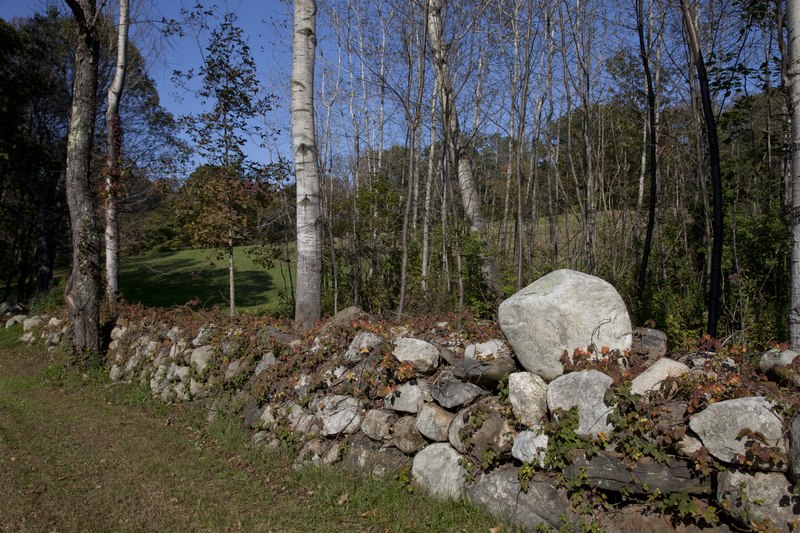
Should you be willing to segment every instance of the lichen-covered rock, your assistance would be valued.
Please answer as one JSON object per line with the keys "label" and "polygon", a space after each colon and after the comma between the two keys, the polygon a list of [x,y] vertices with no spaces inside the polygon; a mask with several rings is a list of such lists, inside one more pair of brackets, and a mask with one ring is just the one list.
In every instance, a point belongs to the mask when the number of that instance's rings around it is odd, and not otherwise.
{"label": "lichen-covered rock", "polygon": [[189,377],[190,368],[186,366],[177,365],[173,363],[167,368],[166,379],[171,382],[184,381]]}
{"label": "lichen-covered rock", "polygon": [[565,269],[551,272],[518,292],[500,304],[498,311],[499,325],[523,367],[549,381],[563,374],[563,366],[560,359],[564,350],[571,354],[575,348],[585,348],[593,343],[597,348],[606,347],[623,351],[632,347],[632,328],[625,304],[613,286],[597,277]]}
{"label": "lichen-covered rock", "polygon": [[510,348],[503,340],[497,339],[492,339],[482,343],[468,345],[464,351],[464,357],[470,359],[479,359],[481,360],[510,355]]}
{"label": "lichen-covered rock", "polygon": [[472,403],[475,399],[488,394],[487,391],[478,386],[471,383],[466,383],[455,379],[451,373],[445,371],[439,378],[430,388],[430,393],[434,400],[442,406],[448,409],[457,408]]}
{"label": "lichen-covered rock", "polygon": [[355,433],[358,429],[361,422],[360,409],[360,404],[357,399],[349,396],[337,395],[331,395],[323,398],[319,403],[319,415],[322,425],[321,431],[324,436],[330,436]]}
{"label": "lichen-covered rock", "polygon": [[429,384],[423,381],[418,381],[415,383],[403,383],[396,388],[390,397],[385,399],[385,407],[391,410],[415,414],[418,412],[420,404],[431,400]]}
{"label": "lichen-covered rock", "polygon": [[26,332],[30,331],[34,328],[40,326],[43,322],[41,317],[37,316],[33,316],[26,318],[23,322],[23,331]]}
{"label": "lichen-covered rock", "polygon": [[291,429],[298,433],[314,435],[319,434],[320,428],[317,417],[305,410],[298,404],[294,402],[287,402],[279,411],[279,415],[286,419]]}
{"label": "lichen-covered rock", "polygon": [[111,368],[109,374],[109,379],[113,382],[119,382],[122,378],[122,368],[114,363]]}
{"label": "lichen-covered rock", "polygon": [[770,446],[775,446],[785,453],[786,449],[784,444],[782,419],[774,413],[770,404],[764,397],[748,397],[728,400],[712,404],[690,418],[689,425],[711,454],[719,460],[730,463],[737,463],[739,456],[745,454],[746,438],[739,438],[740,433],[745,429],[761,433]]}
{"label": "lichen-covered rock", "polygon": [[244,361],[240,359],[236,359],[230,362],[225,369],[224,378],[226,381],[230,381],[238,377],[241,372],[244,371],[245,367]]}
{"label": "lichen-covered rock", "polygon": [[214,354],[214,346],[202,346],[194,349],[191,354],[190,361],[191,364],[198,375],[203,375],[211,360]]}
{"label": "lichen-covered rock", "polygon": [[478,461],[482,460],[485,454],[491,451],[497,460],[510,457],[511,451],[516,433],[512,426],[503,414],[503,408],[497,397],[487,397],[459,412],[454,419],[448,432],[448,438],[457,450],[470,455]]}
{"label": "lichen-covered rock", "polygon": [[435,443],[425,448],[415,455],[412,467],[412,476],[415,481],[434,496],[443,499],[458,499],[463,491],[467,476],[467,471],[461,464],[462,456],[447,443]]}
{"label": "lichen-covered rock", "polygon": [[398,416],[394,413],[390,411],[382,409],[371,409],[364,415],[361,425],[361,430],[364,434],[371,439],[383,442],[390,440],[395,422],[398,420]]}
{"label": "lichen-covered rock", "polygon": [[335,441],[316,439],[311,439],[305,443],[299,452],[293,465],[294,470],[298,470],[308,465],[329,465],[338,462],[341,458],[343,450],[343,443]]}
{"label": "lichen-covered rock", "polygon": [[509,397],[513,412],[521,423],[529,427],[537,426],[547,415],[547,385],[542,378],[535,374],[528,372],[517,372],[509,375],[508,381]]}
{"label": "lichen-covered rock", "polygon": [[277,362],[276,358],[273,352],[268,352],[263,355],[261,359],[254,369],[254,376],[258,376],[265,370]]}
{"label": "lichen-covered rock", "polygon": [[27,315],[20,314],[13,316],[7,320],[5,324],[5,328],[8,329],[12,327],[17,324],[23,323],[27,319]]}
{"label": "lichen-covered rock", "polygon": [[756,530],[767,530],[770,526],[781,531],[796,531],[800,524],[800,497],[793,495],[790,483],[782,473],[772,472],[747,472],[736,470],[729,470],[718,474],[717,491],[718,502],[745,525]]}
{"label": "lichen-covered rock", "polygon": [[631,384],[631,393],[641,395],[658,389],[663,381],[671,377],[678,377],[691,371],[688,366],[684,364],[668,358],[662,358],[657,361],[633,380]]}
{"label": "lichen-covered rock", "polygon": [[591,369],[564,375],[551,382],[547,389],[547,405],[552,415],[558,410],[568,411],[574,407],[578,408],[579,424],[576,433],[582,436],[596,435],[601,432],[608,433],[614,428],[608,420],[614,408],[605,401],[605,393],[613,382],[612,378],[596,370]]}
{"label": "lichen-covered rock", "polygon": [[764,373],[768,373],[776,367],[790,365],[800,354],[792,350],[788,350],[782,351],[777,349],[773,349],[763,353],[759,361],[759,370]]}
{"label": "lichen-covered rock", "polygon": [[397,340],[393,353],[394,357],[401,362],[410,362],[415,370],[422,373],[429,373],[436,369],[438,366],[440,356],[438,348],[427,342],[422,340],[406,337]]}
{"label": "lichen-covered rock", "polygon": [[506,468],[496,470],[479,478],[474,484],[467,488],[467,496],[472,503],[481,507],[493,515],[507,520],[513,525],[531,531],[538,531],[541,525],[559,529],[563,518],[567,524],[572,522],[573,514],[564,493],[559,490],[553,481],[545,477],[537,477],[530,481],[525,492],[518,481],[518,468]]}
{"label": "lichen-covered rock", "polygon": [[514,360],[509,356],[499,355],[488,358],[464,358],[456,362],[453,368],[453,373],[455,377],[461,380],[477,384],[483,387],[492,388],[505,377],[518,369]]}
{"label": "lichen-covered rock", "polygon": [[448,439],[448,430],[455,415],[433,403],[424,403],[420,409],[416,421],[416,426],[419,432],[427,438],[436,442],[446,442]]}
{"label": "lichen-covered rock", "polygon": [[665,333],[659,330],[645,327],[638,327],[633,330],[632,339],[631,352],[635,354],[640,355],[651,361],[655,361],[664,357],[667,353],[667,337]]}
{"label": "lichen-covered rock", "polygon": [[541,434],[537,431],[522,431],[516,437],[512,449],[512,456],[522,462],[535,464],[542,468],[546,467],[544,461],[549,439],[546,434]]}
{"label": "lichen-covered rock", "polygon": [[355,337],[342,357],[343,362],[349,365],[354,365],[362,361],[369,352],[374,348],[381,345],[384,341],[383,337],[371,332],[362,332]]}
{"label": "lichen-covered rock", "polygon": [[409,416],[401,417],[394,425],[393,436],[390,443],[406,454],[413,454],[424,448],[427,443],[416,427],[416,421],[415,417]]}
{"label": "lichen-covered rock", "polygon": [[360,472],[367,472],[375,476],[382,476],[400,471],[407,466],[410,461],[409,457],[396,448],[392,447],[383,447],[363,437],[356,436],[348,440],[348,445],[343,456],[343,465]]}

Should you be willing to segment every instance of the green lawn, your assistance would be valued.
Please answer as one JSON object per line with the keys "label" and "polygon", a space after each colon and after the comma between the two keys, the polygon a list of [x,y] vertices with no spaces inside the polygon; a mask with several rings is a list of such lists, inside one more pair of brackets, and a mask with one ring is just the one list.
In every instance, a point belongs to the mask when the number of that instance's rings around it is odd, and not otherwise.
{"label": "green lawn", "polygon": [[[120,259],[120,289],[125,301],[129,303],[139,303],[152,307],[171,307],[184,304],[197,297],[205,308],[215,305],[228,306],[228,281],[227,258],[217,259],[214,250],[201,249],[160,253],[150,253],[134,257]],[[267,269],[255,264],[246,252],[247,247],[237,247],[234,252],[235,266],[236,305],[240,312],[254,314],[277,310],[281,304],[280,293],[290,294],[289,278],[285,263],[275,261],[272,269]],[[292,264],[292,280],[296,276]]]}

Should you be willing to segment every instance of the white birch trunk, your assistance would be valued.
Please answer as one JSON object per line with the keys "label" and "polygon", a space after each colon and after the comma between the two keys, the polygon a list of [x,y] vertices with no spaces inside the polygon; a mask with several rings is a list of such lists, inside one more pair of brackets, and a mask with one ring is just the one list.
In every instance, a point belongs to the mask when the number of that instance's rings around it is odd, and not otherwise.
{"label": "white birch trunk", "polygon": [[322,254],[320,226],[320,195],[317,162],[317,150],[314,127],[314,105],[313,100],[316,33],[316,0],[294,0],[294,26],[292,54],[291,105],[293,148],[296,176],[297,226],[296,230],[297,252],[297,286],[295,316],[295,324],[302,329],[309,329],[321,317],[321,294]]}
{"label": "white birch trunk", "polygon": [[108,102],[106,114],[107,140],[105,198],[105,253],[106,287],[105,294],[106,302],[111,310],[115,309],[119,291],[119,243],[118,220],[118,202],[120,183],[120,166],[122,134],[119,113],[119,104],[124,84],[127,65],[127,48],[129,21],[129,0],[120,0],[119,22],[117,37],[117,53],[116,68],[113,80],[108,92]]}

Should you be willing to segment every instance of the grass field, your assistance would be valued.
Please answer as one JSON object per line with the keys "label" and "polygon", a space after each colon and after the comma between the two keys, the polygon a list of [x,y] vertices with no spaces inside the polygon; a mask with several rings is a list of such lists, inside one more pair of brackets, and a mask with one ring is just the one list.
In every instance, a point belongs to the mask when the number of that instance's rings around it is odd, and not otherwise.
{"label": "grass field", "polygon": [[[228,306],[228,281],[227,258],[217,259],[214,250],[199,249],[160,253],[153,253],[127,258],[121,258],[120,275],[120,287],[124,300],[129,303],[140,303],[147,306],[167,308],[183,304],[197,297],[203,307]],[[237,247],[234,252],[235,272],[236,306],[240,312],[254,314],[277,311],[281,304],[280,293],[290,294],[288,271],[284,263],[275,261],[272,269],[266,269],[256,264],[246,252],[247,247]]]}
{"label": "grass field", "polygon": [[65,367],[65,354],[46,354],[39,348],[17,344],[21,326],[8,329],[0,329],[0,495],[0,531],[299,531],[488,531],[499,523],[465,503],[436,501],[400,479],[364,477],[340,467],[292,469],[290,453],[249,448],[247,435],[236,416],[222,412],[212,425],[205,423],[205,407],[195,404],[168,405],[152,400],[148,391],[134,385],[109,385],[104,371],[82,372]]}

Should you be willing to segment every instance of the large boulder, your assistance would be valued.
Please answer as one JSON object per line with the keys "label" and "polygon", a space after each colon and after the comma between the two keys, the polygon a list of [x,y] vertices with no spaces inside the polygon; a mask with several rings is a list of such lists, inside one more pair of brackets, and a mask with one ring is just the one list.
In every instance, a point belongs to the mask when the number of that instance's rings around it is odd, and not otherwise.
{"label": "large boulder", "polygon": [[536,478],[529,481],[527,489],[523,491],[519,481],[517,467],[497,470],[483,476],[466,490],[468,499],[474,504],[482,507],[491,514],[509,521],[512,525],[531,531],[557,529],[562,526],[562,519],[569,523],[574,516],[564,493],[558,490],[555,482],[545,477]]}
{"label": "large boulder", "polygon": [[467,477],[467,471],[462,465],[462,456],[447,443],[435,443],[421,450],[414,458],[412,468],[412,476],[417,482],[434,496],[443,499],[457,499],[461,496]]}
{"label": "large boulder", "polygon": [[551,382],[547,389],[547,404],[551,413],[555,415],[557,410],[569,411],[573,408],[577,408],[579,419],[579,425],[575,433],[582,436],[596,435],[601,432],[608,433],[614,428],[607,420],[615,408],[605,401],[605,393],[613,382],[612,378],[596,370],[591,369],[564,375]]}
{"label": "large boulder", "polygon": [[729,463],[738,463],[740,457],[746,453],[747,438],[740,437],[742,430],[748,429],[762,434],[768,445],[776,447],[782,452],[786,451],[783,435],[783,420],[773,412],[771,404],[764,397],[745,397],[715,403],[690,418],[689,427],[696,433],[710,453],[719,460]]}
{"label": "large boulder", "polygon": [[563,366],[559,358],[565,350],[571,354],[575,348],[585,348],[593,343],[598,349],[605,347],[622,351],[630,349],[632,341],[632,327],[625,304],[613,286],[600,278],[571,270],[563,269],[548,274],[515,294],[500,304],[498,312],[499,325],[523,367],[549,381],[563,374]]}

